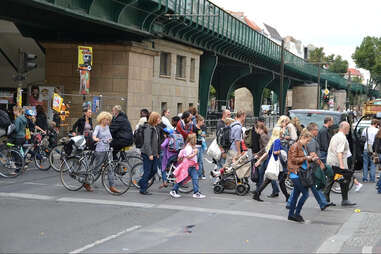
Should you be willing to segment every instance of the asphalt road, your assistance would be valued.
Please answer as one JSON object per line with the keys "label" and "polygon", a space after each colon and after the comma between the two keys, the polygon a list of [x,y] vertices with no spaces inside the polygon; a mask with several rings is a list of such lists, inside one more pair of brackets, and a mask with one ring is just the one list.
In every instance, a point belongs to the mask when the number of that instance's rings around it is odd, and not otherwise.
{"label": "asphalt road", "polygon": [[[195,252],[224,252],[228,253],[245,252],[318,252],[335,253],[339,252],[374,253],[381,253],[381,195],[376,194],[375,184],[365,184],[360,192],[351,191],[349,198],[359,204],[354,208],[343,208],[339,205],[322,212],[311,194],[303,209],[302,214],[307,221],[303,224],[288,221],[284,197],[280,196],[272,199],[265,197],[271,193],[271,185],[266,189],[263,195],[265,202],[259,203],[251,199],[251,194],[243,197],[228,193],[213,194],[211,179],[201,181],[201,190],[207,197],[201,200],[192,198],[192,194],[185,194],[179,199],[173,199],[168,195],[169,189],[159,189],[156,182],[151,188],[152,196],[141,196],[133,186],[125,195],[117,197],[107,194],[99,182],[95,185],[95,192],[89,193],[83,190],[76,192],[67,191],[61,184],[57,173],[52,171],[44,172],[32,169],[16,179],[0,179],[0,253],[105,253],[158,252],[162,253]],[[340,205],[340,195],[332,194],[332,200]],[[207,171],[212,167],[206,161]]]}

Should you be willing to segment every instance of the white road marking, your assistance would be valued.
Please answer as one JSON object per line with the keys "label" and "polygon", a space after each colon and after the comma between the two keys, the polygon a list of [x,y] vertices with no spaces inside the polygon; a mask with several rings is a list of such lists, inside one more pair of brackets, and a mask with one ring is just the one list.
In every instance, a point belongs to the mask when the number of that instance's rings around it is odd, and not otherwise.
{"label": "white road marking", "polygon": [[57,202],[62,202],[79,203],[98,204],[109,205],[126,206],[130,207],[147,208],[151,208],[155,206],[155,204],[146,203],[128,202],[124,201],[108,200],[94,199],[74,198],[67,197],[64,197],[56,199]]}
{"label": "white road marking", "polygon": [[11,184],[16,183],[16,181],[0,181],[0,184]]}
{"label": "white road marking", "polygon": [[119,237],[122,235],[127,233],[138,229],[142,227],[140,225],[136,225],[136,226],[131,227],[124,230],[118,233],[96,241],[81,248],[72,251],[68,254],[75,254],[80,253],[88,249],[92,248],[96,246],[104,243],[111,240]]}
{"label": "white road marking", "polygon": [[47,184],[42,183],[30,182],[25,182],[22,184],[32,185],[47,186],[49,185]]}
{"label": "white road marking", "polygon": [[23,193],[7,193],[1,192],[0,195],[0,197],[4,197],[9,198],[9,197],[14,198],[31,199],[38,200],[52,200],[56,197],[52,196],[42,195],[33,194]]}
{"label": "white road marking", "polygon": [[129,207],[146,208],[150,208],[163,209],[196,212],[210,213],[227,215],[244,216],[262,218],[275,220],[282,221],[287,221],[287,218],[282,216],[260,213],[246,211],[234,210],[228,210],[208,208],[190,206],[153,204],[154,203],[145,203],[131,202],[112,200],[94,199],[80,198],[62,197],[60,198],[52,196],[37,195],[33,194],[21,193],[6,193],[0,192],[0,197],[10,197],[30,199],[47,200],[53,200],[56,202],[79,203],[87,204],[106,205],[124,206]]}
{"label": "white road marking", "polygon": [[371,254],[373,250],[373,246],[364,246],[362,249],[362,253],[365,254]]}

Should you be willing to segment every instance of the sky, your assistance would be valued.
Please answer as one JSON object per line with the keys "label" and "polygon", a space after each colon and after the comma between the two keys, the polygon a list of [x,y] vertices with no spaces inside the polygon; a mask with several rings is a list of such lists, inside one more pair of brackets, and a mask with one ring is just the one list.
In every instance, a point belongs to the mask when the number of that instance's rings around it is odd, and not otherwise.
{"label": "sky", "polygon": [[356,67],[351,57],[355,50],[356,46],[360,46],[362,39],[366,36],[374,36],[381,37],[381,0],[363,0],[359,1],[351,0],[288,0],[212,0],[210,1],[223,8],[234,11],[243,11],[248,18],[252,20],[263,29],[263,22],[272,26],[278,30],[282,37],[290,35],[296,39],[301,40],[304,45],[312,44],[318,47],[324,47],[325,54],[331,54],[340,55],[349,62],[349,67]]}

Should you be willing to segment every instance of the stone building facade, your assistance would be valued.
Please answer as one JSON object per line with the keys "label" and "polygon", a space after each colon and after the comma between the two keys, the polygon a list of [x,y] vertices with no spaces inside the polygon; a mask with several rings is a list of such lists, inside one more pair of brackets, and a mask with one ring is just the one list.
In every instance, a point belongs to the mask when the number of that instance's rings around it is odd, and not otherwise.
{"label": "stone building facade", "polygon": [[[78,44],[60,43],[44,43],[43,45],[46,49],[46,68],[45,72],[46,82],[53,86],[61,87],[65,102],[69,102],[71,106],[70,117],[65,123],[68,129],[82,114],[82,102],[87,101],[92,101],[93,96],[101,96],[101,110],[110,111],[113,105],[120,105],[127,114],[133,127],[138,122],[140,109],[145,108],[151,111],[161,112],[164,107],[169,108],[173,115],[186,109],[190,106],[197,106],[198,100],[199,61],[202,51],[161,40],[151,42],[118,44],[89,44],[93,49],[93,66],[90,75],[90,94],[85,97],[79,95],[79,73],[77,69],[77,50]],[[170,60],[168,68],[170,70],[169,75],[160,75],[162,52],[170,54]]]}
{"label": "stone building facade", "polygon": [[193,48],[178,44],[162,40],[155,40],[145,45],[151,46],[151,49],[156,51],[159,53],[154,56],[152,84],[152,108],[154,111],[161,112],[165,109],[169,109],[171,116],[177,115],[188,109],[191,106],[198,106],[199,73],[200,65],[200,56],[203,52]]}

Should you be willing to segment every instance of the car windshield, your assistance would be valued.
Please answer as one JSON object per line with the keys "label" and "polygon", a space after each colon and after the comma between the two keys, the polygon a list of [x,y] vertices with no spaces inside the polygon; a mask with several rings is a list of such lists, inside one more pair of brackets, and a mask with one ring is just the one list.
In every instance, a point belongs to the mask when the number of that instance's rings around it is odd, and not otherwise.
{"label": "car windshield", "polygon": [[307,127],[309,123],[313,122],[317,124],[319,127],[319,129],[323,126],[325,117],[329,116],[333,117],[334,121],[334,124],[339,124],[340,120],[340,115],[320,113],[299,112],[290,112],[291,119],[292,118],[297,117],[300,121],[301,124],[305,127]]}

